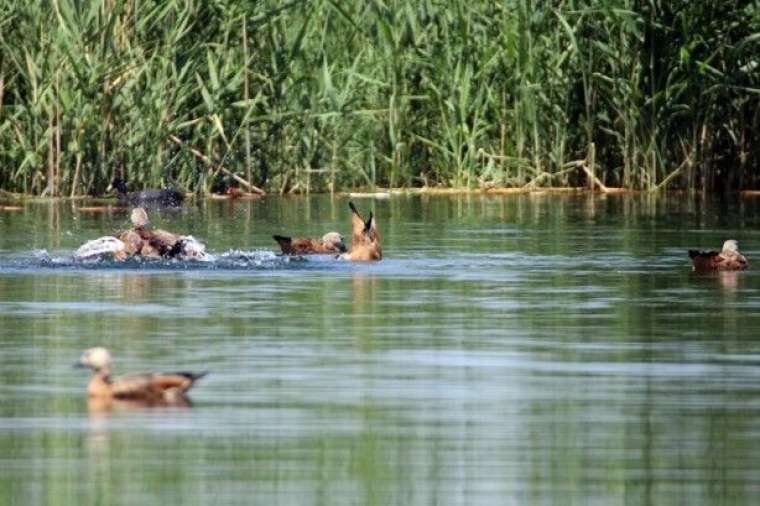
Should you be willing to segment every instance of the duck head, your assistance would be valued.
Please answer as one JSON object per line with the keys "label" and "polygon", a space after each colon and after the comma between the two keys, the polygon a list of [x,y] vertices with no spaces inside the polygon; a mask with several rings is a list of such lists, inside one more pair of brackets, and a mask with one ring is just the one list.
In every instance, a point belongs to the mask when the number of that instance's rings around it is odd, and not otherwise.
{"label": "duck head", "polygon": [[109,375],[112,361],[110,353],[106,348],[100,347],[93,347],[84,351],[79,360],[74,367],[89,368],[95,373]]}
{"label": "duck head", "polygon": [[343,236],[337,232],[329,232],[322,236],[322,241],[324,245],[331,248],[337,252],[343,253],[347,251]]}
{"label": "duck head", "polygon": [[142,228],[148,226],[150,222],[146,212],[143,208],[138,207],[132,210],[131,215],[131,221],[134,228]]}
{"label": "duck head", "polygon": [[723,253],[731,252],[732,253],[739,253],[738,246],[738,242],[735,240],[726,240],[723,245],[722,250]]}
{"label": "duck head", "polygon": [[114,178],[109,185],[106,190],[107,194],[114,191],[118,194],[127,194],[127,188],[126,181],[119,177],[114,177]]}
{"label": "duck head", "polygon": [[376,221],[371,211],[366,222],[361,216],[353,203],[349,201],[349,206],[352,213],[352,228],[351,251],[343,256],[343,258],[354,261],[370,261],[382,259],[382,253],[379,233]]}

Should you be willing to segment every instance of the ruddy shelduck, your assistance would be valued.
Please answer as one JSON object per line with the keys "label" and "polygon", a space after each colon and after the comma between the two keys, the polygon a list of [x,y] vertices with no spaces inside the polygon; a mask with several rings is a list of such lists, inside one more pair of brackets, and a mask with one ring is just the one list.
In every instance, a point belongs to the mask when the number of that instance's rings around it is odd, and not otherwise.
{"label": "ruddy shelduck", "polygon": [[187,404],[185,394],[199,378],[205,376],[207,372],[198,373],[186,372],[156,373],[141,373],[128,375],[117,378],[111,378],[111,356],[108,350],[102,347],[94,347],[84,351],[75,367],[91,368],[93,374],[87,387],[87,394],[89,399],[102,401],[119,400],[130,400],[143,402],[147,405],[158,405]]}
{"label": "ruddy shelduck", "polygon": [[720,271],[737,271],[744,270],[748,267],[748,263],[746,259],[738,250],[738,242],[735,240],[725,240],[721,251],[707,251],[689,250],[689,256],[692,260],[693,270],[697,272]]}
{"label": "ruddy shelduck", "polygon": [[346,252],[346,247],[342,235],[336,232],[329,232],[319,239],[305,238],[294,238],[286,236],[277,235],[273,235],[274,240],[278,243],[283,254],[288,255],[332,254],[336,254]]}
{"label": "ruddy shelduck", "polygon": [[205,252],[205,246],[191,236],[183,236],[159,229],[151,229],[147,213],[143,208],[134,208],[131,213],[132,228],[122,232],[113,237],[103,237],[87,242],[77,250],[74,255],[76,259],[84,259],[101,256],[110,253],[115,260],[124,260],[130,257],[137,256],[152,258],[174,258],[204,260],[208,258]]}
{"label": "ruddy shelduck", "polygon": [[376,221],[371,211],[369,214],[369,218],[365,221],[359,213],[353,203],[349,201],[349,206],[352,213],[351,223],[352,227],[351,248],[349,252],[341,255],[339,258],[352,261],[378,261],[382,259],[382,251],[380,243],[380,237]]}

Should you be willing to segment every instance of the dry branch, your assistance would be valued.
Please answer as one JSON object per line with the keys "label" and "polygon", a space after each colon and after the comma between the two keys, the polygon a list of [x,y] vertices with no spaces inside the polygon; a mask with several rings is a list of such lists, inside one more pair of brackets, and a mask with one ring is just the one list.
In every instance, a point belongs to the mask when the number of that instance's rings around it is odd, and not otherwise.
{"label": "dry branch", "polygon": [[247,181],[243,178],[233,173],[222,166],[214,164],[212,160],[194,147],[189,146],[180,139],[173,135],[169,135],[169,139],[176,144],[187,149],[197,158],[208,165],[211,168],[220,170],[231,177],[239,183],[247,187],[251,191],[260,195],[266,195],[266,192]]}

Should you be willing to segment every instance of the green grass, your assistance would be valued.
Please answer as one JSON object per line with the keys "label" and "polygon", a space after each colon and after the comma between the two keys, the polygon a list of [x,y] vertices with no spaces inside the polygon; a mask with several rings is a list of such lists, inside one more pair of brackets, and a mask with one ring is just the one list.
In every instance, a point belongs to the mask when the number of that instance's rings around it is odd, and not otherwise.
{"label": "green grass", "polygon": [[[188,0],[4,0],[0,29],[0,188],[34,194],[67,195],[102,192],[114,174],[124,176],[136,187],[172,184],[203,193],[227,170],[271,191],[328,191],[351,188],[435,185],[461,187],[587,184],[587,173],[574,169],[582,159],[604,185],[650,190],[673,187],[714,191],[757,187],[760,146],[760,10],[756,2],[723,0],[653,2],[625,0],[471,2],[311,0],[241,2]],[[594,145],[594,166],[586,155]]]}

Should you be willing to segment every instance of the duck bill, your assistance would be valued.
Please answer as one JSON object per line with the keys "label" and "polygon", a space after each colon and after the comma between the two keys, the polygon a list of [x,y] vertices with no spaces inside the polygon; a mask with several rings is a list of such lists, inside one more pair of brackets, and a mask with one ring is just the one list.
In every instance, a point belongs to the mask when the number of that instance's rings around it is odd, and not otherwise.
{"label": "duck bill", "polygon": [[74,368],[85,368],[89,367],[85,364],[84,364],[81,360],[76,362],[71,366]]}

